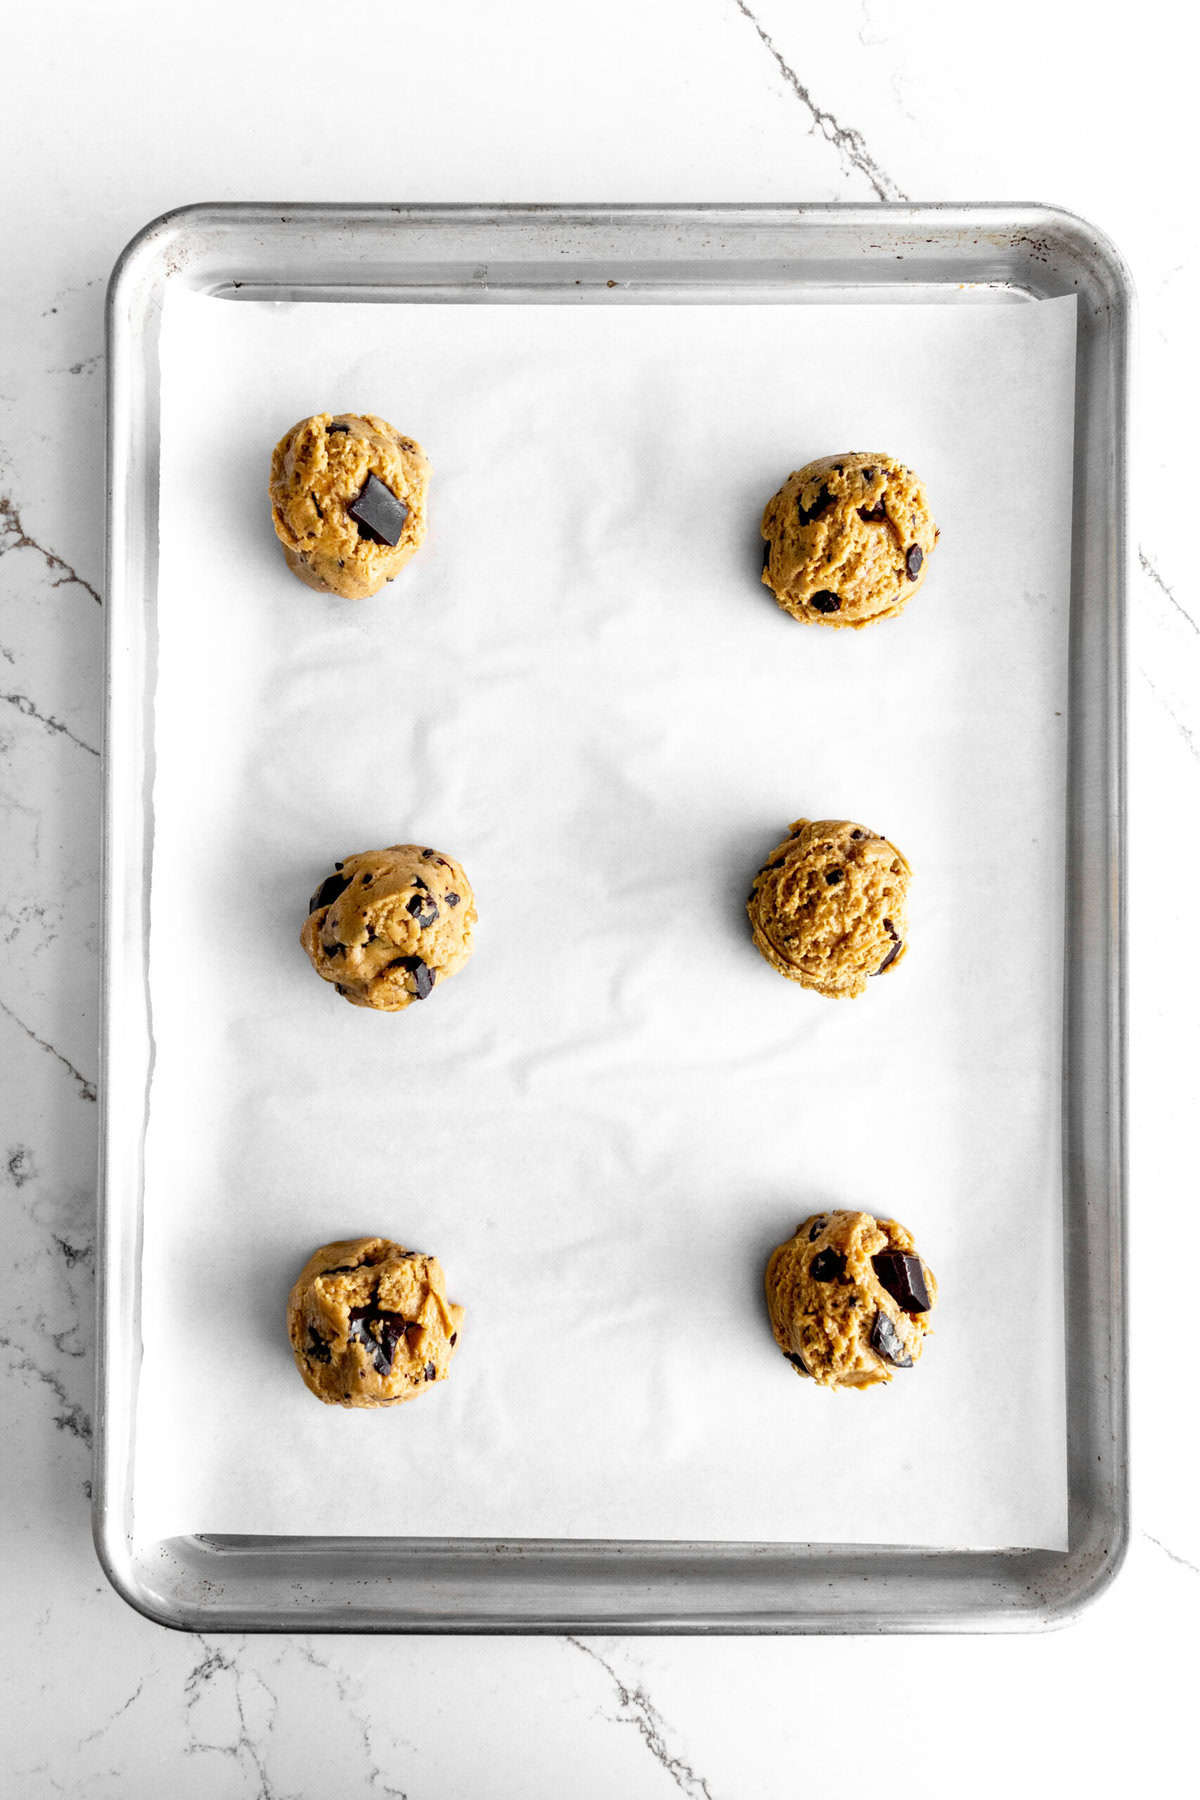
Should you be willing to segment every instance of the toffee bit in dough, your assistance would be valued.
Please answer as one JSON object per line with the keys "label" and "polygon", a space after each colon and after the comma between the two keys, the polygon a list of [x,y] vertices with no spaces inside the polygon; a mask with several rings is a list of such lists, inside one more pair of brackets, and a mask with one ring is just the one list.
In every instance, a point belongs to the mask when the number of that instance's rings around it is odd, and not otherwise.
{"label": "toffee bit in dough", "polygon": [[830,998],[857,997],[866,991],[868,980],[897,966],[907,950],[907,892],[911,871],[905,857],[888,840],[849,821],[800,821],[794,822],[785,841],[774,848],[756,877],[746,906],[754,943],[770,966],[787,978]]}
{"label": "toffee bit in dough", "polygon": [[[917,1254],[912,1236],[902,1225],[861,1212],[844,1210],[803,1219],[791,1238],[772,1251],[766,1268],[765,1291],[772,1330],[780,1350],[800,1374],[822,1386],[860,1388],[890,1381],[894,1370],[911,1368],[920,1357],[938,1289],[932,1273]],[[906,1309],[880,1275],[880,1265],[890,1269],[890,1257],[914,1266],[928,1305],[922,1312]],[[836,1280],[827,1272],[834,1266],[843,1271]]]}
{"label": "toffee bit in dough", "polygon": [[299,422],[280,441],[272,454],[269,491],[274,526],[290,570],[310,587],[352,599],[372,595],[393,578],[424,542],[430,469],[420,445],[377,416],[346,414],[336,418],[324,412]]}
{"label": "toffee bit in dough", "polygon": [[316,972],[355,1006],[395,1012],[429,997],[437,983],[457,973],[471,957],[477,916],[473,892],[464,870],[452,859],[413,845],[398,845],[345,858],[340,873],[327,877],[313,896],[300,940]]}
{"label": "toffee bit in dough", "polygon": [[[764,509],[761,526],[765,547],[761,579],[783,609],[796,619],[855,629],[899,612],[921,585],[939,535],[923,486],[913,472],[891,457],[874,453],[854,453],[815,461],[790,475]],[[898,521],[909,521],[903,537]]]}
{"label": "toffee bit in dough", "polygon": [[362,1407],[400,1404],[431,1383],[447,1378],[464,1311],[447,1300],[442,1269],[437,1258],[411,1251],[385,1238],[371,1237],[329,1243],[314,1253],[292,1287],[287,1306],[287,1329],[298,1369],[309,1391],[325,1403]]}

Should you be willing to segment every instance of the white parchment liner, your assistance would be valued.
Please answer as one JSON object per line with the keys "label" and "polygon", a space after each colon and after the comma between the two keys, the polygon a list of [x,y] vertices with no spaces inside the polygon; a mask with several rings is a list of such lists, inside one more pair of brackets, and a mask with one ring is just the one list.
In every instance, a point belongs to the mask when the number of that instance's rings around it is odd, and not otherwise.
{"label": "white parchment liner", "polygon": [[[271,306],[176,295],[165,325],[151,984],[156,1050],[146,1168],[144,1338],[135,1505],[145,1531],[590,1536],[1064,1547],[1066,1495],[1059,1129],[1066,682],[1075,303],[915,307]],[[890,450],[922,472],[944,535],[927,582],[905,616],[858,634],[796,625],[758,584],[758,513],[779,480],[809,457],[850,448]],[[772,1345],[760,1290],[765,1255],[807,1212],[839,1204],[896,1216],[915,1232],[943,1296],[923,1364],[885,1389],[832,1396],[797,1378]],[[270,528],[264,487],[271,445],[294,420],[320,408],[377,411],[422,441],[433,463],[430,539],[414,563],[374,600],[350,604],[309,592],[288,574]],[[438,1253],[467,1318],[451,1382],[390,1413],[321,1408],[295,1375],[282,1323],[287,1288],[316,1243],[361,1231]],[[914,867],[909,958],[860,1002],[828,1002],[779,979],[751,948],[742,905],[757,864],[795,816],[850,816],[893,837]],[[313,975],[296,941],[309,891],[344,854],[411,839],[461,858],[479,895],[478,951],[466,972],[400,1017],[352,1010]]]}

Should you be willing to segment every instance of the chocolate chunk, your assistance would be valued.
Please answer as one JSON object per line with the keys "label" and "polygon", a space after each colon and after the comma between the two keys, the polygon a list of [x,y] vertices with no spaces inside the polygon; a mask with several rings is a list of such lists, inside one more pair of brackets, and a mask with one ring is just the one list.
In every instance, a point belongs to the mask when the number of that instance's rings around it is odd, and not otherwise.
{"label": "chocolate chunk", "polygon": [[332,957],[345,952],[347,946],[335,939],[331,944],[321,944],[326,955]]}
{"label": "chocolate chunk", "polygon": [[809,1243],[814,1242],[824,1229],[827,1223],[827,1219],[823,1215],[813,1221],[812,1225],[809,1232]]}
{"label": "chocolate chunk", "polygon": [[457,1332],[451,1334],[450,1340],[449,1340],[452,1347],[456,1345],[457,1339]]}
{"label": "chocolate chunk", "polygon": [[428,892],[428,885],[419,877],[412,877],[412,884],[413,886]]}
{"label": "chocolate chunk", "polygon": [[860,471],[861,476],[865,485],[869,485],[874,479],[876,471],[873,467],[869,468],[863,467]]}
{"label": "chocolate chunk", "polygon": [[893,1322],[885,1312],[878,1311],[872,1327],[870,1343],[872,1348],[886,1360],[899,1368],[913,1367],[913,1359],[906,1352],[902,1341]]}
{"label": "chocolate chunk", "polygon": [[415,998],[422,1000],[427,997],[433,988],[435,980],[435,972],[417,955],[399,957],[387,966],[390,968],[402,968],[413,976]]}
{"label": "chocolate chunk", "polygon": [[344,868],[344,861],[336,861],[334,865],[335,871],[340,873]]}
{"label": "chocolate chunk", "polygon": [[415,920],[419,928],[423,929],[434,923],[440,915],[438,907],[426,889],[426,898],[419,893],[414,893],[406,903],[406,910]]}
{"label": "chocolate chunk", "polygon": [[387,1375],[392,1369],[397,1347],[404,1335],[408,1323],[401,1314],[372,1306],[350,1308],[349,1315],[348,1339],[361,1344],[371,1355],[379,1375]]}
{"label": "chocolate chunk", "polygon": [[837,867],[826,870],[825,875],[826,883],[831,886],[837,885],[842,882],[844,877],[842,869]]}
{"label": "chocolate chunk", "polygon": [[336,990],[340,995],[344,997],[348,996],[350,989],[345,985],[341,983],[334,983]]}
{"label": "chocolate chunk", "polygon": [[785,1352],[786,1359],[805,1375],[809,1373],[807,1367],[802,1358],[798,1353],[792,1352]]}
{"label": "chocolate chunk", "polygon": [[460,897],[457,893],[449,892],[445,895],[448,906],[455,907],[460,904]]}
{"label": "chocolate chunk", "polygon": [[307,1360],[329,1364],[331,1360],[331,1351],[328,1341],[310,1327],[308,1335],[309,1341],[304,1353]]}
{"label": "chocolate chunk", "polygon": [[426,1382],[436,1379],[437,1370],[435,1364],[431,1362],[425,1366],[424,1378]]}
{"label": "chocolate chunk", "polygon": [[894,941],[893,946],[875,974],[881,974],[894,962],[902,947],[902,942],[891,921],[885,918],[883,922],[885,928]]}
{"label": "chocolate chunk", "polygon": [[366,941],[370,942],[376,939],[377,934],[373,926],[368,922],[365,927],[366,935]]}
{"label": "chocolate chunk", "polygon": [[809,1267],[809,1274],[813,1280],[824,1282],[843,1279],[845,1273],[846,1259],[844,1254],[830,1247],[826,1247],[814,1257]]}
{"label": "chocolate chunk", "polygon": [[881,499],[874,508],[859,507],[858,511],[859,517],[865,522],[884,522],[887,517],[886,509]]}
{"label": "chocolate chunk", "polygon": [[833,497],[827,488],[822,487],[811,506],[806,509],[801,500],[797,497],[797,514],[801,525],[807,525],[822,515],[832,503]]}
{"label": "chocolate chunk", "polygon": [[861,840],[864,834],[860,828],[855,828],[851,833],[851,838],[854,840]]}
{"label": "chocolate chunk", "polygon": [[769,564],[772,546],[770,541],[768,540],[763,543],[762,560],[761,566],[763,571],[767,569]]}
{"label": "chocolate chunk", "polygon": [[905,564],[907,574],[909,581],[916,581],[924,560],[924,554],[920,546],[914,544],[906,551]]}
{"label": "chocolate chunk", "polygon": [[929,1311],[932,1304],[924,1278],[923,1264],[917,1256],[890,1249],[873,1256],[872,1262],[877,1277],[883,1287],[908,1314],[919,1314]]}
{"label": "chocolate chunk", "polygon": [[331,423],[326,429],[326,435],[332,435],[338,433],[348,433],[350,429],[349,425],[340,423]]}
{"label": "chocolate chunk", "polygon": [[372,473],[357,497],[347,508],[348,513],[356,522],[360,535],[371,541],[393,547],[399,542],[410,508]]}
{"label": "chocolate chunk", "polygon": [[323,521],[325,516],[319,503],[314,495],[309,495],[313,506],[319,518]]}
{"label": "chocolate chunk", "polygon": [[364,887],[372,884],[375,878],[374,873],[369,871],[361,874],[361,882]]}
{"label": "chocolate chunk", "polygon": [[309,914],[329,906],[350,886],[350,880],[339,874],[333,874],[325,879],[310,899],[308,908]]}
{"label": "chocolate chunk", "polygon": [[829,590],[820,590],[810,596],[810,602],[814,608],[823,614],[830,614],[840,609],[841,604],[840,597],[835,593]]}

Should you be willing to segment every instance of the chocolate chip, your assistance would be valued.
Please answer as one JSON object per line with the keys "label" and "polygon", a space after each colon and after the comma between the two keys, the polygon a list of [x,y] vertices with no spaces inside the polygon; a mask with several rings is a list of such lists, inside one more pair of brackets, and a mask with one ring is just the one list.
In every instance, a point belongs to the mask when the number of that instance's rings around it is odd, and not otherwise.
{"label": "chocolate chip", "polygon": [[315,495],[310,495],[313,506],[319,518],[323,521],[325,516],[321,507]]}
{"label": "chocolate chip", "polygon": [[446,895],[447,904],[451,907],[455,907],[460,904],[460,897],[457,893],[449,892]]}
{"label": "chocolate chip", "polygon": [[399,541],[410,509],[383,482],[371,473],[359,494],[346,510],[356,522],[360,535],[371,541],[394,547]]}
{"label": "chocolate chip", "polygon": [[344,868],[344,861],[336,861],[334,865],[335,871],[340,873]]}
{"label": "chocolate chip", "polygon": [[802,1358],[798,1353],[792,1352],[785,1352],[786,1359],[805,1375],[809,1373],[807,1367]]}
{"label": "chocolate chip", "polygon": [[425,1366],[424,1378],[426,1382],[433,1381],[436,1377],[437,1372],[435,1363],[430,1362]]}
{"label": "chocolate chip", "polygon": [[891,921],[885,918],[883,922],[885,928],[894,941],[893,946],[875,974],[881,974],[894,962],[902,947],[902,942]]}
{"label": "chocolate chip", "polygon": [[310,899],[308,908],[309,914],[331,905],[350,886],[350,880],[339,874],[333,874],[325,879]]}
{"label": "chocolate chip", "polygon": [[412,877],[412,884],[413,886],[428,892],[428,885],[419,877]]}
{"label": "chocolate chip", "polygon": [[899,1368],[913,1367],[913,1359],[906,1352],[902,1341],[893,1322],[885,1312],[878,1311],[871,1330],[871,1347],[886,1360]]}
{"label": "chocolate chip", "polygon": [[860,471],[864,484],[870,484],[874,479],[876,471],[873,467],[869,468],[863,467]]}
{"label": "chocolate chip", "polygon": [[917,1256],[890,1249],[871,1257],[877,1278],[883,1287],[908,1314],[917,1314],[929,1311],[932,1304],[924,1277],[923,1265]]}
{"label": "chocolate chip", "polygon": [[349,433],[350,429],[349,425],[338,423],[331,423],[326,429],[326,435],[331,435],[339,433]]}
{"label": "chocolate chip", "polygon": [[326,955],[332,957],[342,953],[346,950],[347,946],[335,939],[333,942],[327,945],[323,943],[322,947]]}
{"label": "chocolate chip", "polygon": [[856,827],[851,833],[851,838],[854,840],[861,840],[864,834],[862,830]]}
{"label": "chocolate chip", "polygon": [[884,522],[887,517],[886,509],[882,500],[873,508],[860,507],[858,511],[859,517],[865,522]]}
{"label": "chocolate chip", "polygon": [[374,873],[369,871],[361,874],[361,882],[364,887],[372,884],[375,878]]}
{"label": "chocolate chip", "polygon": [[840,597],[835,593],[829,590],[820,590],[810,596],[810,602],[821,614],[830,614],[840,609],[841,604]]}
{"label": "chocolate chip", "polygon": [[389,969],[402,968],[413,976],[415,997],[420,1000],[426,998],[432,990],[435,982],[435,972],[418,956],[412,955],[398,958],[388,965]]}
{"label": "chocolate chip", "polygon": [[406,909],[416,922],[419,928],[423,929],[433,924],[440,915],[438,907],[431,896],[425,898],[419,893],[414,893],[406,903]]}
{"label": "chocolate chip", "polygon": [[340,983],[334,983],[336,990],[341,996],[345,997],[349,994],[350,990],[347,986]]}
{"label": "chocolate chip", "polygon": [[328,1341],[310,1327],[308,1335],[309,1341],[304,1353],[307,1360],[327,1364],[331,1363],[331,1351]]}
{"label": "chocolate chip", "polygon": [[814,1257],[809,1267],[809,1275],[813,1280],[824,1282],[843,1279],[845,1273],[846,1259],[844,1253],[839,1252],[830,1247],[826,1247]]}
{"label": "chocolate chip", "polygon": [[436,853],[430,847],[424,847],[421,852],[422,858],[425,859],[429,859],[434,858]]}
{"label": "chocolate chip", "polygon": [[767,569],[769,564],[772,546],[770,541],[768,540],[763,543],[762,560],[761,566],[763,571]]}
{"label": "chocolate chip", "polygon": [[456,1345],[457,1339],[457,1332],[451,1334],[449,1342],[452,1347]]}
{"label": "chocolate chip", "polygon": [[348,1339],[361,1344],[371,1355],[377,1372],[381,1375],[390,1374],[394,1361],[396,1350],[409,1322],[399,1313],[371,1306],[350,1308],[349,1315]]}
{"label": "chocolate chip", "polygon": [[809,1232],[809,1243],[814,1242],[821,1232],[826,1227],[827,1221],[823,1215],[813,1221],[812,1225]]}
{"label": "chocolate chip", "polygon": [[377,935],[373,926],[368,922],[365,927],[366,935],[366,941],[370,942],[375,940]]}
{"label": "chocolate chip", "polygon": [[842,869],[837,867],[826,870],[825,875],[826,883],[831,886],[837,885],[842,882],[844,877]]}
{"label": "chocolate chip", "polygon": [[797,514],[801,525],[807,525],[819,517],[832,503],[833,497],[827,488],[822,487],[811,507],[805,508],[798,496],[797,501]]}
{"label": "chocolate chip", "polygon": [[913,544],[907,551],[905,561],[907,576],[910,581],[916,581],[924,560],[924,554],[920,546]]}

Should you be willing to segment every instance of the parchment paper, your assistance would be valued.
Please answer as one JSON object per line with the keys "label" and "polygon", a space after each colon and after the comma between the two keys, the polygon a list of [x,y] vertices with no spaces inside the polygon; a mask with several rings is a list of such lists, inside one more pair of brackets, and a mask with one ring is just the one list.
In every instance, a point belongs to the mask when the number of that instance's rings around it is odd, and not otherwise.
{"label": "parchment paper", "polygon": [[[1066,1504],[1059,1130],[1066,680],[1075,303],[871,308],[248,304],[174,296],[165,325],[151,980],[156,1049],[147,1155],[144,1344],[135,1504],[145,1530],[862,1541],[929,1545],[1065,1547]],[[855,634],[796,625],[758,584],[760,507],[789,469],[838,448],[890,449],[923,473],[944,535],[925,588],[901,619]],[[832,1396],[797,1378],[772,1345],[760,1287],[766,1253],[809,1212],[842,1204],[898,1217],[915,1232],[943,1296],[923,1363],[885,1389]],[[423,442],[434,468],[428,545],[392,586],[361,604],[310,593],[285,570],[264,497],[270,447],[297,418],[324,408],[377,411]],[[438,1254],[467,1319],[450,1382],[391,1413],[322,1409],[297,1379],[282,1324],[289,1283],[318,1242],[373,1231]],[[780,980],[751,948],[742,904],[759,861],[796,816],[850,816],[893,837],[915,868],[908,960],[860,1001],[833,1003]],[[307,896],[337,857],[407,839],[453,851],[479,895],[478,951],[466,972],[400,1017],[352,1010],[314,976],[297,942]]]}

